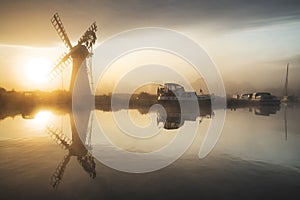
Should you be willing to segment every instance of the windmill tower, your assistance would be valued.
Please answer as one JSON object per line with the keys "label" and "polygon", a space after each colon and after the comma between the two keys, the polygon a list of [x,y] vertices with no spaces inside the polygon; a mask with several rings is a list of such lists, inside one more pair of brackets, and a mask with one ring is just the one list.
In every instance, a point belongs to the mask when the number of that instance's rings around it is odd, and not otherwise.
{"label": "windmill tower", "polygon": [[[51,22],[56,30],[58,34],[68,49],[68,51],[62,54],[62,55],[57,61],[52,69],[49,74],[49,79],[52,80],[62,73],[65,68],[72,62],[72,72],[69,90],[72,93],[74,86],[76,77],[81,86],[84,90],[88,90],[90,95],[92,94],[87,69],[86,67],[80,68],[83,63],[88,56],[92,54],[92,47],[95,43],[97,38],[96,35],[97,27],[95,22],[88,28],[78,41],[76,45],[72,46],[72,45],[63,25],[58,13],[55,13],[51,20]],[[77,77],[79,70],[84,70],[80,77]]]}

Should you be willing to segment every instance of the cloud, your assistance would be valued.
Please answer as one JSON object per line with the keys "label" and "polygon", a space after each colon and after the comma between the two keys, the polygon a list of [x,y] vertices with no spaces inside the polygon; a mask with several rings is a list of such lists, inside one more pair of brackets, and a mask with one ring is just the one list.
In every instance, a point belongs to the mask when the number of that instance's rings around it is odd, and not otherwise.
{"label": "cloud", "polygon": [[228,31],[232,31],[277,23],[283,23],[300,19],[300,2],[291,0],[280,0],[264,1],[254,0],[250,1],[230,0],[203,1],[195,0],[167,0],[163,1],[159,0],[129,0],[125,1],[121,0],[104,0],[98,1],[94,0],[84,1],[86,0],[68,1],[61,2],[57,0],[51,1],[42,1],[36,0],[15,2],[2,0],[0,8],[1,17],[0,22],[0,43],[17,44],[25,44],[32,43],[36,45],[43,45],[48,44],[54,41],[59,42],[51,25],[49,20],[55,12],[59,12],[70,36],[75,41],[91,22],[96,21],[101,28],[101,33],[104,38],[114,33],[130,28],[145,26],[165,26],[169,28],[182,28],[192,26],[203,27],[203,29],[214,33],[222,33]]}

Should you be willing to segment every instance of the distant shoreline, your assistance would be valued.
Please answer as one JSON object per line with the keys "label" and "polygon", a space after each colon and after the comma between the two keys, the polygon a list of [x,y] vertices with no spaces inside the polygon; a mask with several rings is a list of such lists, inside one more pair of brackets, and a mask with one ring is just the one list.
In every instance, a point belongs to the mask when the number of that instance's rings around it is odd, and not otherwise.
{"label": "distant shoreline", "polygon": [[[68,91],[62,90],[58,90],[49,92],[37,91],[13,91],[15,90],[8,91],[0,87],[0,120],[9,117],[13,117],[17,115],[21,114],[23,118],[31,118],[37,110],[44,109],[53,109],[59,112],[68,113],[72,113],[72,102],[71,95]],[[129,107],[129,109],[138,109],[142,113],[147,113],[152,105],[158,103],[156,95],[151,94],[144,92],[137,94],[114,94],[115,101],[117,105],[112,109],[117,110],[124,109]],[[112,95],[95,95],[95,109],[99,110],[108,111],[112,111],[111,103]],[[227,108],[232,109],[243,107],[252,106],[247,104],[245,105],[237,105],[232,104],[231,97],[227,97]],[[209,106],[201,106],[204,108],[211,107]],[[128,104],[129,99],[129,106]]]}

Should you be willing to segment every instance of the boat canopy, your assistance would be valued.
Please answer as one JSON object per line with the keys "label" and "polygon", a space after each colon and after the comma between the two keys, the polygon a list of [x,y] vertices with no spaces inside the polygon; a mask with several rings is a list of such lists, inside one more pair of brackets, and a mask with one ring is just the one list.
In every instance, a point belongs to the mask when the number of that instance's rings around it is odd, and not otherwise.
{"label": "boat canopy", "polygon": [[174,83],[165,83],[164,85],[168,90],[173,91],[184,91],[184,87],[178,84]]}

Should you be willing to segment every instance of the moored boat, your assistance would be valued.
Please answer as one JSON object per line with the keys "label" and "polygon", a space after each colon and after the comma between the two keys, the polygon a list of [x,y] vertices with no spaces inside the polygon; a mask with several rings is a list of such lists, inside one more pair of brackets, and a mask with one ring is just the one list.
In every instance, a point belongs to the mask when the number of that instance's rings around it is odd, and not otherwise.
{"label": "moored boat", "polygon": [[165,83],[165,84],[158,87],[157,90],[157,99],[159,103],[175,103],[182,102],[186,103],[197,102],[199,105],[208,104],[210,105],[211,101],[211,95],[207,94],[197,95],[196,92],[192,91],[192,92],[185,91],[184,87],[178,84],[174,83]]}
{"label": "moored boat", "polygon": [[234,95],[232,99],[231,100],[233,105],[280,105],[280,100],[274,95],[268,92],[257,92],[255,93],[245,93],[238,95]]}

